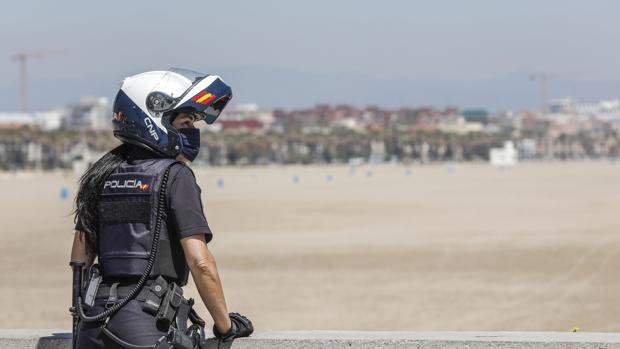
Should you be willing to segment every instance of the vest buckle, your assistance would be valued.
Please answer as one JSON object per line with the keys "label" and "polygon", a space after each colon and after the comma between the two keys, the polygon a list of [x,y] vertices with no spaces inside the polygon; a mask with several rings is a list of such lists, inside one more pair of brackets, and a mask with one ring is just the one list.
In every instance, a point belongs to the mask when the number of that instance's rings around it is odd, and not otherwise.
{"label": "vest buckle", "polygon": [[118,283],[113,283],[110,287],[108,299],[107,299],[105,304],[105,308],[108,309],[115,305],[118,300],[118,289],[119,283],[117,282]]}

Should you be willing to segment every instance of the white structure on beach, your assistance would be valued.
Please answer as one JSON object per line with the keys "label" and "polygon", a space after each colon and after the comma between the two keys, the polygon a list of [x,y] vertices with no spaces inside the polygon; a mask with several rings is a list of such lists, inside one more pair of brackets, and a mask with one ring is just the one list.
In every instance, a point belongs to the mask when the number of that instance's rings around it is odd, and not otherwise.
{"label": "white structure on beach", "polygon": [[512,141],[505,141],[503,148],[492,148],[490,151],[490,163],[495,166],[502,167],[509,167],[515,165],[517,162],[518,157],[517,155],[517,151]]}

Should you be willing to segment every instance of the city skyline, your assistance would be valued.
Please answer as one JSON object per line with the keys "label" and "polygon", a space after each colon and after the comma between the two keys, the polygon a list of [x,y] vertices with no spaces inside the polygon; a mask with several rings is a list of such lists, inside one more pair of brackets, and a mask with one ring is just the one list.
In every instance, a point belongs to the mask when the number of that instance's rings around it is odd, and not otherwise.
{"label": "city skyline", "polygon": [[367,1],[293,3],[271,1],[218,4],[216,10],[207,3],[170,4],[162,1],[123,3],[117,0],[103,4],[68,1],[61,6],[43,1],[9,2],[0,17],[4,61],[0,65],[0,110],[19,110],[19,64],[10,57],[21,52],[53,51],[48,57],[29,61],[30,110],[48,109],[74,102],[86,95],[113,97],[120,79],[141,71],[179,66],[219,74],[234,87],[236,104],[252,102],[271,107],[300,107],[323,103],[387,106],[456,106],[466,108],[484,107],[493,111],[540,106],[538,82],[527,79],[531,73],[543,72],[551,75],[548,85],[549,98],[571,96],[583,100],[614,99],[620,90],[620,73],[616,69],[620,48],[613,44],[619,25],[615,19],[620,4],[612,1],[575,2],[560,1],[505,3],[478,0],[465,2],[447,1],[420,3],[396,1],[385,4]]}

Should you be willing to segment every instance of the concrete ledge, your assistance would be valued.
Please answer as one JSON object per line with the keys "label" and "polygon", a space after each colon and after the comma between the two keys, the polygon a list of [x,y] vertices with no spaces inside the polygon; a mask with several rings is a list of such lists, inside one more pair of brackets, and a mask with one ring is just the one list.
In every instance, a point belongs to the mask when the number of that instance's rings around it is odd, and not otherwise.
{"label": "concrete ledge", "polygon": [[[232,347],[242,349],[284,349],[359,348],[367,349],[384,348],[452,349],[456,348],[479,349],[513,348],[518,349],[548,349],[580,348],[605,349],[620,348],[620,333],[605,333],[509,332],[378,332],[344,331],[289,331],[285,332],[258,332],[250,338],[237,340]],[[0,348],[33,349],[48,349],[71,348],[71,334],[65,330],[0,330]]]}

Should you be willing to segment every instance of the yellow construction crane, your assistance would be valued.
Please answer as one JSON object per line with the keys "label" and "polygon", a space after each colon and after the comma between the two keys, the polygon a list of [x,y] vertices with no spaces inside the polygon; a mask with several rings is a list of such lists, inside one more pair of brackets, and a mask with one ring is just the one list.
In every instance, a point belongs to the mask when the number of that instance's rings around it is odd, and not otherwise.
{"label": "yellow construction crane", "polygon": [[20,108],[22,112],[28,112],[28,91],[27,68],[27,60],[34,58],[44,58],[51,55],[56,54],[60,52],[60,50],[47,50],[49,51],[29,52],[23,52],[16,54],[12,57],[13,61],[20,61]]}

